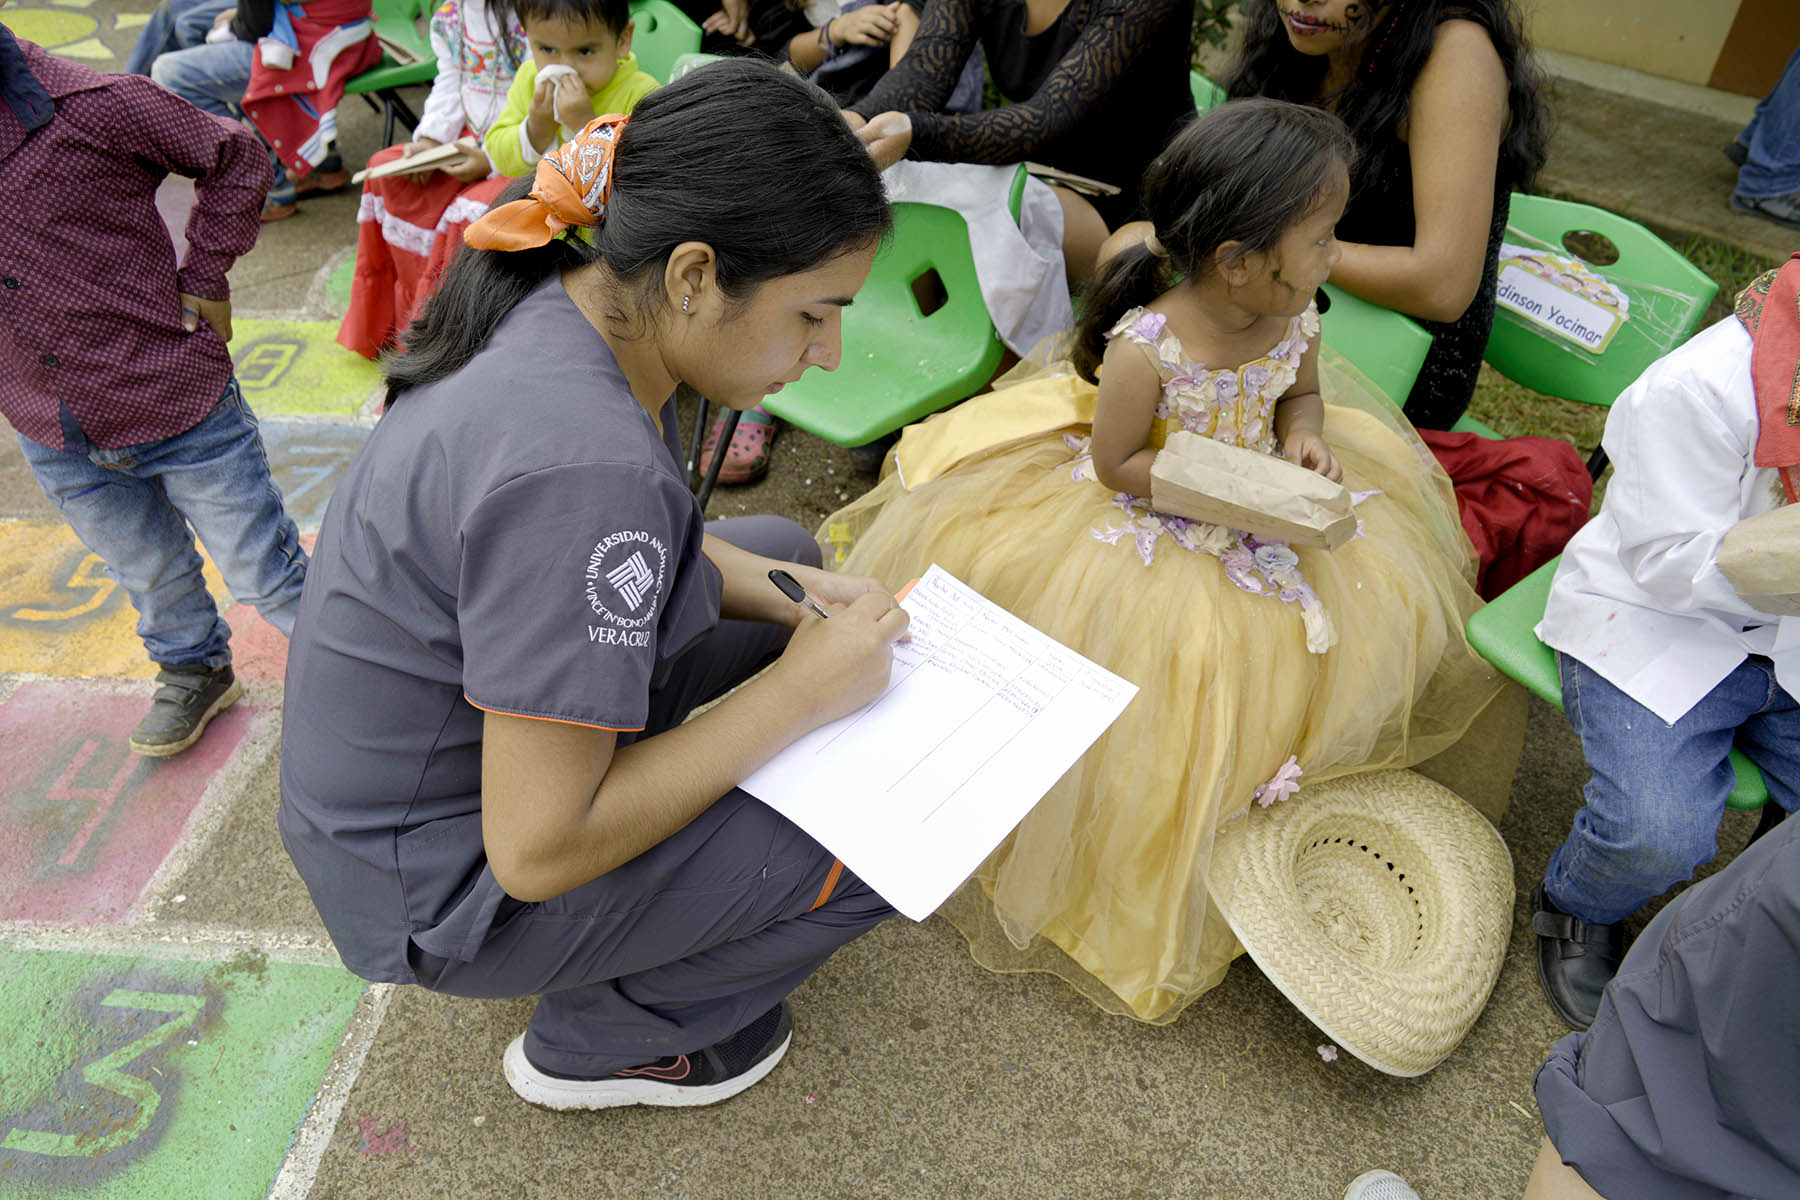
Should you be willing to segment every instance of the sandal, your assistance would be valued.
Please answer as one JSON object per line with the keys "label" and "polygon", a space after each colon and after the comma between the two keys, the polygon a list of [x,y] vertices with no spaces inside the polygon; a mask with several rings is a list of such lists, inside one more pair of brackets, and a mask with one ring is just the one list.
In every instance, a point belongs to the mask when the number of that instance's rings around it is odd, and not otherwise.
{"label": "sandal", "polygon": [[[775,417],[759,405],[743,412],[728,447],[717,478],[717,483],[734,485],[753,482],[763,476],[768,469],[777,428]],[[703,478],[709,468],[725,425],[726,417],[722,415],[714,421],[704,442],[698,468]]]}

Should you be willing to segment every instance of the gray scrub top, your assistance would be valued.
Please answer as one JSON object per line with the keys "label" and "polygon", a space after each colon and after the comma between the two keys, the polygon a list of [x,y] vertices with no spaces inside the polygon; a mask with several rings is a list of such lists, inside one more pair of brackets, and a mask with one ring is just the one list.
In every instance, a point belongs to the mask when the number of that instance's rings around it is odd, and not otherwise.
{"label": "gray scrub top", "polygon": [[643,729],[650,691],[666,679],[671,661],[717,625],[721,575],[702,554],[703,520],[680,465],[672,398],[662,411],[662,432],[632,394],[607,345],[553,277],[500,322],[488,344],[456,375],[404,394],[378,424],[330,502],[309,571],[287,664],[281,768],[280,833],[347,967],[371,981],[412,982],[406,942],[445,958],[473,960],[505,897],[486,862],[481,833],[482,710],[623,731]]}

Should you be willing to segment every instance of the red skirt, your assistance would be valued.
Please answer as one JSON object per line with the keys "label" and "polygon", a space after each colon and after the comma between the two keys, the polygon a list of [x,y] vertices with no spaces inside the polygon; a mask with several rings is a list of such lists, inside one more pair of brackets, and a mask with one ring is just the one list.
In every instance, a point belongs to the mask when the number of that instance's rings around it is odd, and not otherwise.
{"label": "red skirt", "polygon": [[[411,322],[462,243],[463,230],[484,211],[510,179],[493,178],[466,185],[439,170],[423,175],[393,176],[365,181],[358,217],[359,229],[350,301],[337,336],[338,343],[371,359],[392,345]],[[401,147],[391,147],[374,154],[368,165],[377,166],[400,157]]]}

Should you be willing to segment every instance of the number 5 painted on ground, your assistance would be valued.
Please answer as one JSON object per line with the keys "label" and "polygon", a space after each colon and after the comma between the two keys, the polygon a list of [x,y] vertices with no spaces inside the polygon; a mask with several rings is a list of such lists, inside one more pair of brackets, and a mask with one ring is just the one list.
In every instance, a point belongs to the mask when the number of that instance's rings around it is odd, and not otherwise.
{"label": "number 5 painted on ground", "polygon": [[85,615],[98,609],[111,595],[116,585],[115,581],[105,573],[104,563],[97,554],[88,553],[80,560],[64,587],[73,590],[88,590],[91,594],[68,609],[54,610],[20,607],[7,614],[14,619],[35,622],[62,621]]}
{"label": "number 5 painted on ground", "polygon": [[207,1002],[204,994],[154,993],[116,988],[99,1002],[104,1006],[168,1013],[169,1018],[135,1040],[86,1066],[82,1073],[88,1084],[124,1096],[135,1105],[136,1115],[98,1137],[13,1128],[0,1143],[0,1148],[58,1157],[101,1157],[135,1140],[148,1128],[159,1106],[162,1097],[147,1081],[121,1073],[121,1069],[152,1049],[168,1041],[196,1020]]}

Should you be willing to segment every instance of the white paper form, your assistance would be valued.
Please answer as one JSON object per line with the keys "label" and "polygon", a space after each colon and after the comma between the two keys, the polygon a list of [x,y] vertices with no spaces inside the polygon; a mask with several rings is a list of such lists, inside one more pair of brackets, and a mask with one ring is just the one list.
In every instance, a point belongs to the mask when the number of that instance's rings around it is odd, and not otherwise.
{"label": "white paper form", "polygon": [[911,616],[911,642],[895,645],[892,677],[884,694],[866,707],[798,739],[740,785],[812,835],[893,906],[914,920],[923,920],[955,890],[1119,715],[1138,689],[1011,615],[934,565],[901,603]]}

